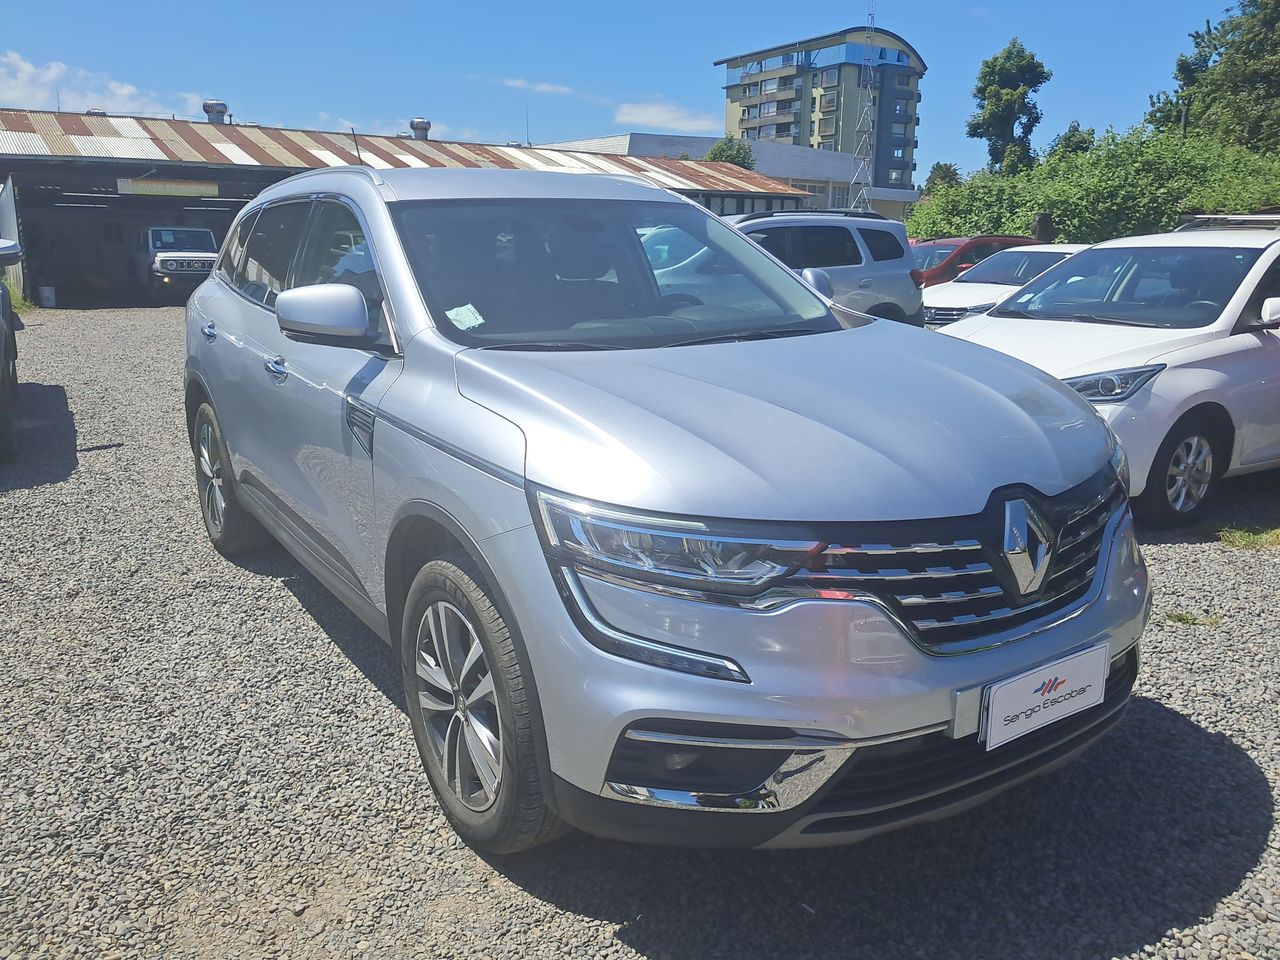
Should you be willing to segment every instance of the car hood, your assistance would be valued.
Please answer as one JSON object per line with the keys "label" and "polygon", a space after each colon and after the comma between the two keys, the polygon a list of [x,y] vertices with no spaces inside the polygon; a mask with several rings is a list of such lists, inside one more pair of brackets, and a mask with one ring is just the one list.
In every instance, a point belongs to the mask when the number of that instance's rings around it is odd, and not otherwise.
{"label": "car hood", "polygon": [[1192,330],[1138,327],[1082,322],[1019,319],[978,315],[947,326],[941,331],[947,335],[987,346],[1023,360],[1057,377],[1064,378],[1147,364],[1165,353],[1214,338],[1213,329],[1201,328]]}
{"label": "car hood", "polygon": [[964,515],[980,512],[995,488],[1022,482],[1052,496],[1084,480],[1102,467],[1108,457],[1108,437],[1089,405],[1052,378],[1004,355],[900,324],[881,320],[851,330],[785,339],[643,350],[548,352],[464,350],[455,359],[461,393],[518,425],[526,436],[526,475],[530,481],[583,497],[649,510],[697,516],[818,521],[910,519]]}
{"label": "car hood", "polygon": [[927,287],[923,295],[925,308],[965,308],[985,304],[997,303],[1017,290],[1017,286],[988,283],[969,283],[951,281]]}

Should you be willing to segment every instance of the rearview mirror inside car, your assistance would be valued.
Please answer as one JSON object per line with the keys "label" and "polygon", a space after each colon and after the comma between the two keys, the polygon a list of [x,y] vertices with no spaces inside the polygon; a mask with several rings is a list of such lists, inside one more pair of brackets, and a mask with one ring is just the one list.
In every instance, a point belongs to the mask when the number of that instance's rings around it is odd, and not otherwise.
{"label": "rearview mirror inside car", "polygon": [[363,295],[356,287],[345,284],[318,284],[294,288],[280,293],[274,302],[279,326],[284,333],[312,337],[349,339],[366,337],[368,333],[368,315],[366,302]]}
{"label": "rearview mirror inside car", "polygon": [[824,270],[816,268],[805,268],[801,273],[801,278],[823,296],[830,300],[835,292],[829,276]]}

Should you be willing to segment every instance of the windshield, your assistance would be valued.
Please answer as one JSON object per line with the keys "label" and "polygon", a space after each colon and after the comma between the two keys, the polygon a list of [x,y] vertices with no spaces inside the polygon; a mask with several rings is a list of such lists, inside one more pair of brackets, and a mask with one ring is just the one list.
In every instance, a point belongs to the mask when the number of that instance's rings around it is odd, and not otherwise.
{"label": "windshield", "polygon": [[796,334],[841,329],[825,302],[743,235],[692,204],[673,202],[541,199],[470,199],[396,202],[390,206],[419,287],[441,331],[455,341],[475,346],[575,349],[666,346],[706,340]]}
{"label": "windshield", "polygon": [[956,279],[956,283],[987,283],[1020,286],[1051,266],[1063,260],[1068,254],[1064,252],[1046,251],[1020,252],[1017,248],[996,253],[972,267]]}
{"label": "windshield", "polygon": [[165,251],[204,252],[213,253],[218,250],[211,231],[200,229],[169,229],[152,229],[151,236],[153,249]]}
{"label": "windshield", "polygon": [[922,270],[926,270],[938,265],[958,249],[959,244],[940,244],[927,242],[913,245],[917,268]]}
{"label": "windshield", "polygon": [[1062,319],[1172,328],[1195,328],[1214,322],[1261,253],[1260,249],[1161,246],[1146,248],[1131,247],[1095,248],[1080,252],[1044,272],[990,313],[995,316],[1022,316],[1037,319]]}

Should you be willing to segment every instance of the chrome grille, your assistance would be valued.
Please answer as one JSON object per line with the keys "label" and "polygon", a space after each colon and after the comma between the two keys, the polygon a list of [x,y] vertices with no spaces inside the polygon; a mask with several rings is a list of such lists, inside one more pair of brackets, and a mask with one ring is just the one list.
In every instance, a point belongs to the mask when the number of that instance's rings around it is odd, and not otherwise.
{"label": "chrome grille", "polygon": [[[884,538],[887,542],[831,542],[811,567],[797,572],[792,581],[817,589],[842,589],[872,594],[914,629],[918,641],[929,646],[973,639],[1010,629],[1071,608],[1087,594],[1098,569],[1104,531],[1110,519],[1126,500],[1114,476],[1101,475],[1053,499],[1022,492],[1001,492],[980,515],[941,521],[914,521],[897,525],[904,534],[929,533],[932,526],[951,536]],[[1025,597],[1019,592],[1001,550],[1004,503],[1020,497],[1034,503],[1057,532],[1048,572],[1039,590]]]}
{"label": "chrome grille", "polygon": [[926,309],[926,322],[932,324],[948,324],[960,320],[969,312],[968,308],[962,307],[937,307]]}

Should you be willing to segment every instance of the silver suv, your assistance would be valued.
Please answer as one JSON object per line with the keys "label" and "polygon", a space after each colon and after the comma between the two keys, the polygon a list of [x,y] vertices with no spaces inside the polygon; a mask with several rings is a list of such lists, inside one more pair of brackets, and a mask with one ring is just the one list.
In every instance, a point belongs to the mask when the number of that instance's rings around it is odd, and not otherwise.
{"label": "silver suv", "polygon": [[831,285],[820,285],[820,291],[842,306],[878,317],[924,326],[922,294],[923,274],[916,269],[913,251],[903,224],[872,212],[848,211],[775,211],[749,214],[731,218],[736,227],[798,273],[809,268],[823,270]]}
{"label": "silver suv", "polygon": [[[417,745],[437,799],[462,838],[490,852],[526,849],[572,825],[599,835],[667,843],[784,846],[838,843],[960,810],[1069,759],[1118,721],[1138,669],[1137,643],[1149,612],[1148,582],[1123,490],[1124,455],[1087,402],[1047,374],[979,346],[843,311],[723,221],[676,195],[628,177],[459,169],[385,171],[348,167],[303,174],[269,188],[236,219],[213,274],[187,304],[186,406],[200,503],[212,544],[231,555],[274,536],[398,652]],[[715,266],[697,295],[664,287],[643,240],[656,231],[680,231],[709,251]]]}

